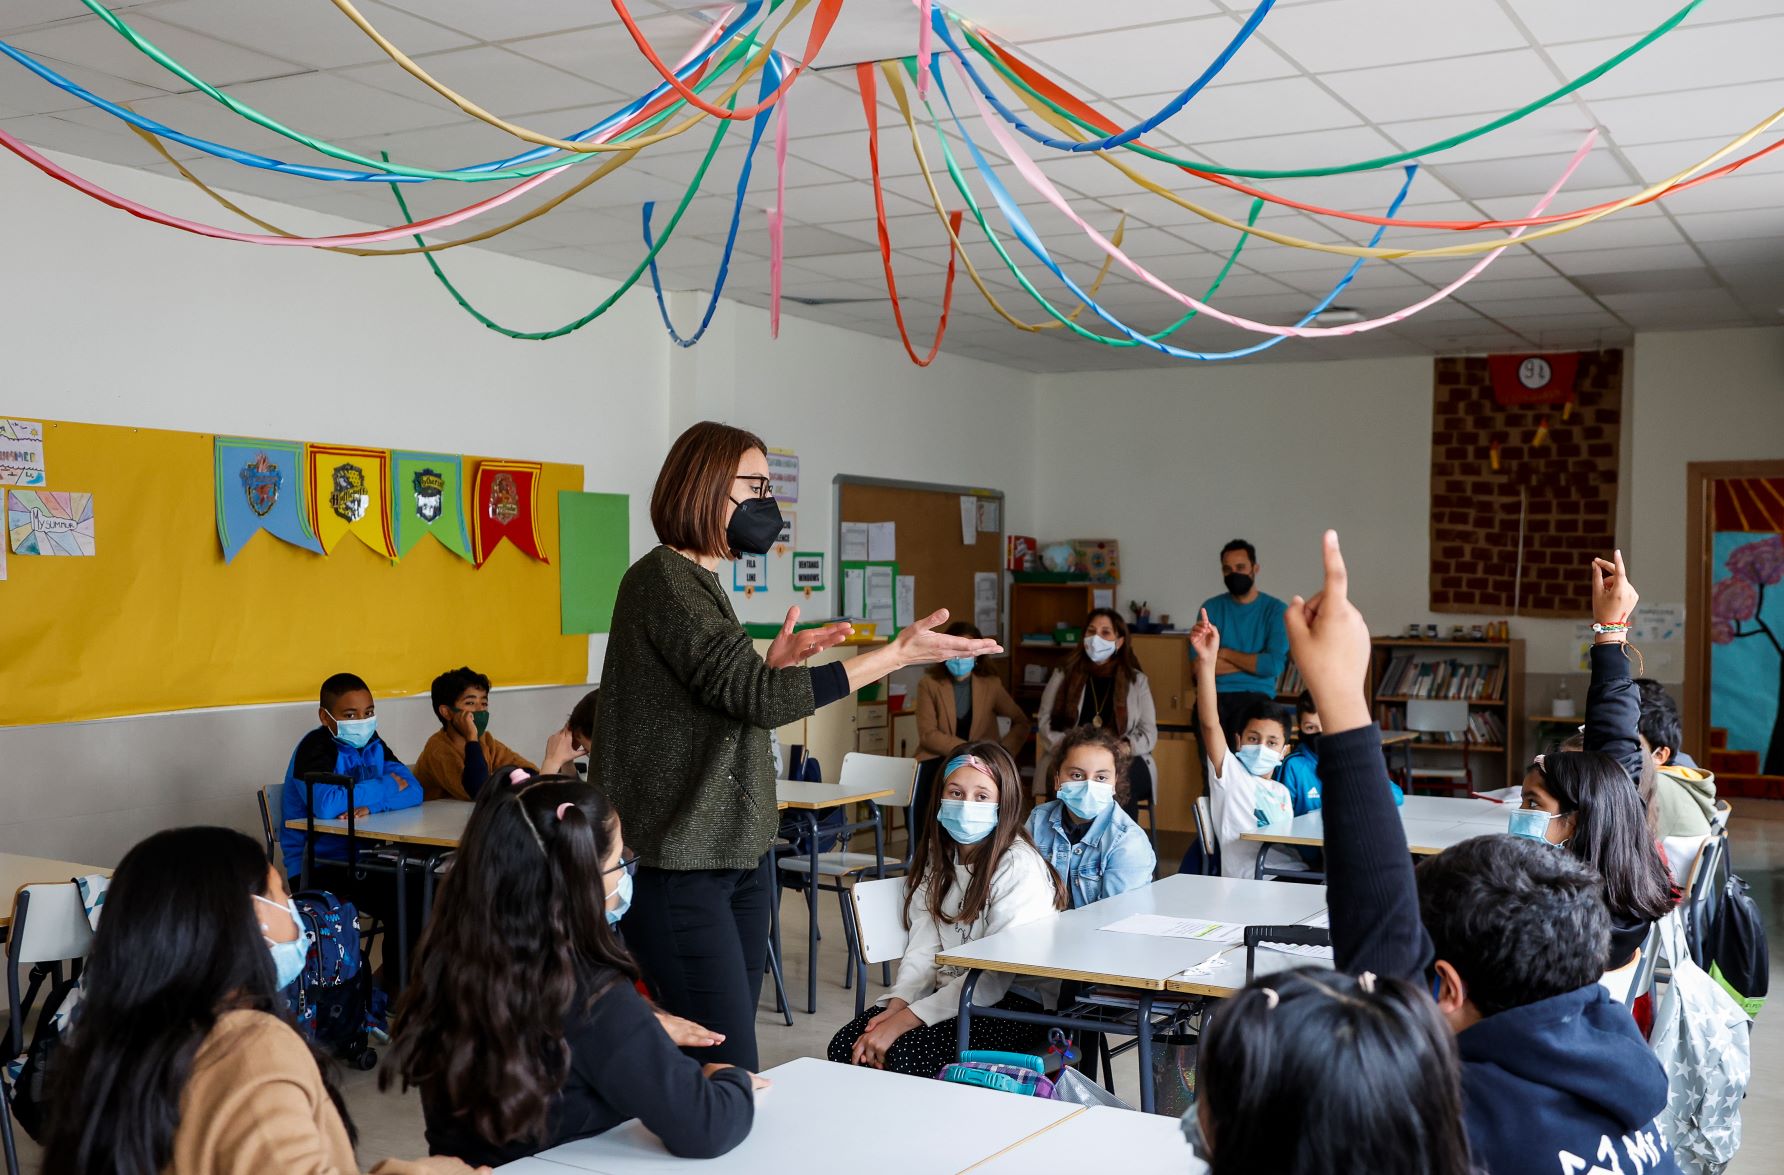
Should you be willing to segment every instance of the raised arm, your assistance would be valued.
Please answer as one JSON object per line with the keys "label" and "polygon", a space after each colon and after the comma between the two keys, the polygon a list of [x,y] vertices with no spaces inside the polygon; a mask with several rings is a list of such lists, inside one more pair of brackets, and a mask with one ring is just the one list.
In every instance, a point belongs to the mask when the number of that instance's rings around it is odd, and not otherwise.
{"label": "raised arm", "polygon": [[1310,601],[1296,596],[1285,613],[1285,625],[1295,660],[1312,694],[1324,727],[1319,754],[1329,913],[1336,966],[1352,974],[1364,971],[1404,978],[1416,978],[1430,962],[1433,948],[1420,920],[1416,883],[1404,831],[1395,807],[1377,730],[1371,718],[1364,688],[1372,649],[1366,621],[1348,599],[1348,578],[1335,531],[1324,533],[1325,585]]}
{"label": "raised arm", "polygon": [[1210,621],[1204,608],[1189,635],[1190,645],[1196,656],[1195,663],[1198,726],[1204,753],[1215,777],[1221,775],[1227,748],[1225,735],[1220,722],[1216,680],[1217,672],[1216,663],[1220,650],[1219,632]]}
{"label": "raised arm", "polygon": [[1629,581],[1619,549],[1611,562],[1596,557],[1592,562],[1594,622],[1597,630],[1590,656],[1591,678],[1588,692],[1584,726],[1585,749],[1615,758],[1638,787],[1642,772],[1642,753],[1639,734],[1640,692],[1632,673],[1627,651],[1627,625],[1640,597]]}

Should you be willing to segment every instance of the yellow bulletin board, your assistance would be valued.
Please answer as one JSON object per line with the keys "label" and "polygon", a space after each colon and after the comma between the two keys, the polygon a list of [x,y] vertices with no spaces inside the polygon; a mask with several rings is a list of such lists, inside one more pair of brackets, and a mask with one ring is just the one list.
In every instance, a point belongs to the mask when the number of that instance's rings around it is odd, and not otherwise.
{"label": "yellow bulletin board", "polygon": [[[348,534],[329,556],[317,555],[258,532],[227,565],[219,544],[215,512],[212,434],[43,421],[47,490],[92,493],[96,554],[92,557],[8,556],[8,576],[0,586],[0,725],[52,723],[167,710],[313,699],[324,677],[344,670],[364,677],[379,697],[421,693],[442,670],[469,663],[500,685],[580,683],[587,678],[587,638],[560,633],[557,491],[583,489],[581,465],[545,464],[538,496],[538,531],[550,564],[535,561],[504,541],[480,570],[428,537],[394,564]],[[464,457],[467,481],[478,458]]]}

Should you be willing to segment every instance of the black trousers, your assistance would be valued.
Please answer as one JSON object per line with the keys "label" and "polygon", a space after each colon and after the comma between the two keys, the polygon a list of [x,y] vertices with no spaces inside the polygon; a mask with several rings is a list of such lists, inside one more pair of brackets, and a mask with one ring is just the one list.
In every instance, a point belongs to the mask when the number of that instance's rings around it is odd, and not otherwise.
{"label": "black trousers", "polygon": [[622,923],[626,944],[639,963],[662,1008],[726,1036],[719,1046],[688,1051],[696,1060],[731,1064],[757,1071],[756,1015],[764,974],[770,926],[770,902],[775,899],[771,858],[766,856],[751,869],[679,871],[640,867],[636,874],[633,902]]}
{"label": "black trousers", "polygon": [[1253,705],[1259,702],[1271,702],[1273,698],[1262,693],[1249,691],[1222,692],[1218,696],[1218,710],[1223,731],[1231,741],[1237,738],[1242,732],[1239,725],[1244,712]]}
{"label": "black trousers", "polygon": [[[910,1030],[898,1038],[886,1054],[885,1067],[888,1071],[933,1079],[945,1065],[958,1061],[958,1017],[951,1018]],[[1044,1053],[1049,1036],[1045,1027],[974,1015],[969,1030],[969,1044],[972,1049],[1034,1053]],[[837,1032],[827,1048],[827,1059],[838,1064],[850,1064],[853,1047],[872,1019],[884,1009],[872,1006]],[[1042,1006],[1023,996],[1010,993],[993,1007],[1026,1012],[1041,1012]]]}

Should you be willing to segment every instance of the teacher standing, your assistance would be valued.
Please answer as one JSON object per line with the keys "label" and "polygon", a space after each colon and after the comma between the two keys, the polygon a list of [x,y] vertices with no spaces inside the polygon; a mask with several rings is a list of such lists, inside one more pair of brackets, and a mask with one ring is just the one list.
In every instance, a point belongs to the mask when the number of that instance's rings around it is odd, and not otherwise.
{"label": "teacher standing", "polygon": [[800,609],[793,607],[764,658],[738,619],[716,569],[727,559],[770,552],[782,527],[762,440],[746,430],[702,421],[676,439],[659,474],[651,499],[651,520],[661,544],[630,567],[618,589],[601,685],[590,771],[620,812],[624,841],[639,857],[633,901],[623,923],[625,936],[666,1010],[724,1035],[722,1044],[699,1051],[700,1059],[757,1069],[755,1024],[776,887],[768,852],[778,825],[770,730],[803,718],[902,667],[1001,651],[996,642],[939,635],[944,610],[906,627],[893,642],[841,662],[806,669],[801,663],[849,636],[847,623],[794,632]]}
{"label": "teacher standing", "polygon": [[1285,603],[1259,591],[1256,585],[1259,569],[1255,547],[1244,539],[1233,539],[1222,548],[1220,555],[1225,593],[1208,599],[1202,606],[1206,616],[1221,635],[1221,646],[1215,670],[1219,715],[1223,730],[1234,734],[1240,730],[1245,712],[1257,703],[1274,701],[1289,649],[1285,623]]}

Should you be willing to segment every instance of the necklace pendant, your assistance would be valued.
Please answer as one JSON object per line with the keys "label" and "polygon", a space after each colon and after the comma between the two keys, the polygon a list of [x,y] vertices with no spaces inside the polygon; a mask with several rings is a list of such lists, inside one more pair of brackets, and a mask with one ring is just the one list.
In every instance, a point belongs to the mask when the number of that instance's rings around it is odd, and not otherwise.
{"label": "necklace pendant", "polygon": [[1103,725],[1103,720],[1100,714],[1093,718],[1093,727],[1097,729],[1101,729]]}

